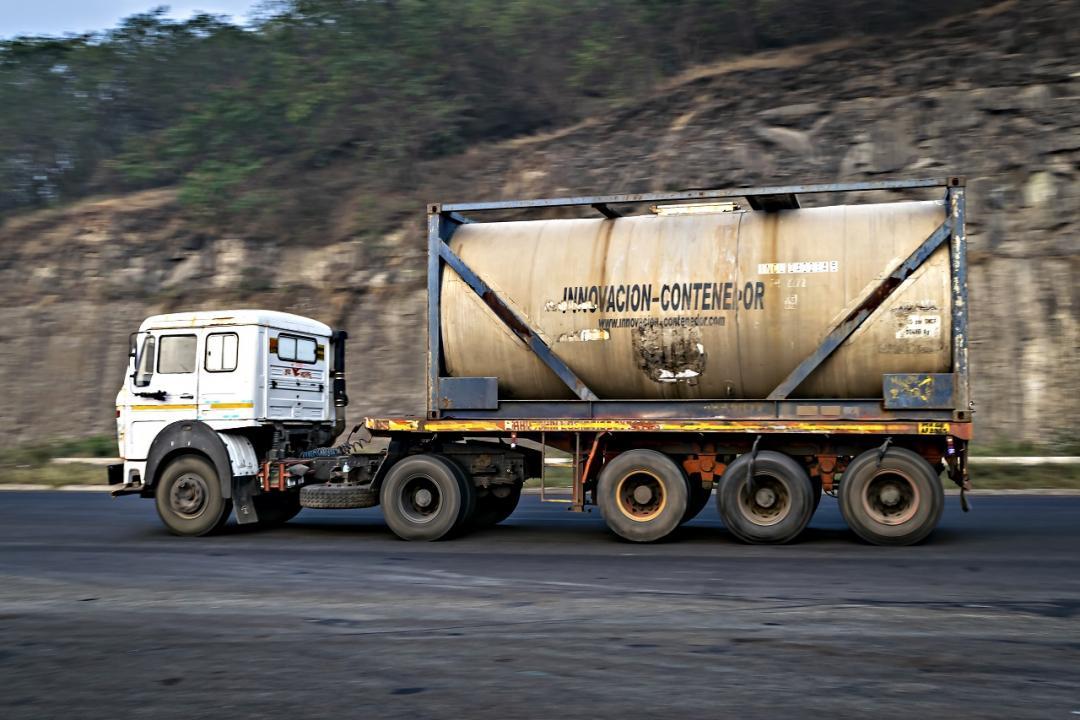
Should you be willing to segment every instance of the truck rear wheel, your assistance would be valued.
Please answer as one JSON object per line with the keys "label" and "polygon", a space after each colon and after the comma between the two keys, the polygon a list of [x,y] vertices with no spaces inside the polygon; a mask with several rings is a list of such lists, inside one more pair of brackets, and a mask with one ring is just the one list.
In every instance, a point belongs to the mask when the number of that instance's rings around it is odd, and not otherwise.
{"label": "truck rear wheel", "polygon": [[512,485],[493,485],[477,495],[476,508],[472,516],[471,525],[477,529],[489,527],[496,525],[509,517],[517,507],[520,499],[522,488],[521,484],[516,483]]}
{"label": "truck rear wheel", "polygon": [[200,536],[212,533],[221,528],[227,521],[232,508],[232,502],[222,496],[220,480],[214,467],[203,457],[194,455],[183,455],[170,462],[166,467],[158,481],[155,493],[156,506],[159,516],[171,533],[183,536]]}
{"label": "truck rear wheel", "polygon": [[407,457],[395,464],[389,471],[381,486],[380,500],[385,520],[392,531],[402,539],[429,541],[442,539],[463,526],[474,511],[476,502],[475,490],[464,474],[454,463],[439,455],[424,454]]}
{"label": "truck rear wheel", "polygon": [[689,489],[685,474],[670,458],[656,451],[640,449],[623,452],[605,466],[599,477],[597,491],[598,503],[606,523],[611,530],[624,539],[636,542],[656,541],[668,535],[679,525],[687,510]]}
{"label": "truck rear wheel", "polygon": [[292,490],[283,492],[279,491],[264,493],[254,497],[253,502],[258,520],[258,527],[263,528],[277,527],[286,523],[297,515],[302,508],[299,491]]}
{"label": "truck rear wheel", "polygon": [[910,545],[925,539],[938,524],[944,505],[943,489],[938,475],[926,460],[912,451],[902,448],[891,448],[882,457],[877,449],[866,451],[853,460],[842,475],[839,491],[840,510],[849,527],[863,540],[878,545]]}
{"label": "truck rear wheel", "polygon": [[779,452],[761,450],[754,459],[753,484],[748,482],[748,465],[752,459],[750,454],[743,454],[728,467],[721,479],[717,495],[718,510],[725,525],[734,535],[744,542],[758,544],[773,544],[789,542],[801,533],[809,522],[814,511],[814,491],[810,479],[803,468],[791,458]]}

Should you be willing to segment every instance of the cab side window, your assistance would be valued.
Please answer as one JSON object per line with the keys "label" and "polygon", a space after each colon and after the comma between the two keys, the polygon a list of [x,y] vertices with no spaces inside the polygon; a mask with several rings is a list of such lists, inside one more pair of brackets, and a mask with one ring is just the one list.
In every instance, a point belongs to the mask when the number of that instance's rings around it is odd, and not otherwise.
{"label": "cab side window", "polygon": [[282,334],[277,339],[277,357],[282,360],[305,363],[315,363],[317,359],[317,342],[310,338],[286,335]]}
{"label": "cab side window", "polygon": [[237,366],[238,346],[238,335],[234,333],[214,333],[207,336],[204,363],[205,370],[209,372],[230,372],[235,370]]}
{"label": "cab side window", "polygon": [[197,335],[164,335],[159,337],[158,372],[162,374],[177,374],[194,373],[196,365],[196,357]]}

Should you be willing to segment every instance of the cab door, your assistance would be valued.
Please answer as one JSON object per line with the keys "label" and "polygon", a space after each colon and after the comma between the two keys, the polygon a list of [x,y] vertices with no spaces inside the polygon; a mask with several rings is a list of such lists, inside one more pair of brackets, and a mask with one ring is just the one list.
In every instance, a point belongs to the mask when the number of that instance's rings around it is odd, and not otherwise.
{"label": "cab door", "polygon": [[166,425],[179,420],[196,419],[197,413],[199,347],[201,343],[200,331],[149,331],[144,338],[136,364],[136,373],[129,379],[130,413],[131,422],[129,430],[125,435],[125,458],[132,460],[146,459],[152,441]]}
{"label": "cab door", "polygon": [[235,326],[231,327],[208,328],[202,340],[201,363],[198,386],[199,409],[198,418],[216,428],[226,428],[252,424],[255,412],[255,372],[256,364],[254,356],[258,335],[258,328],[253,326]]}

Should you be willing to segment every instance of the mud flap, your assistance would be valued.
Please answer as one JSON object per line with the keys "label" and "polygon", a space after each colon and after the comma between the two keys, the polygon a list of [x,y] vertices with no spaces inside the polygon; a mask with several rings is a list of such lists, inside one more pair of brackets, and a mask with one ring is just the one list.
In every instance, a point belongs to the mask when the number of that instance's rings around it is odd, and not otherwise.
{"label": "mud flap", "polygon": [[232,477],[232,496],[234,511],[238,524],[249,524],[258,522],[257,514],[253,500],[258,486],[257,478],[252,475],[247,477]]}

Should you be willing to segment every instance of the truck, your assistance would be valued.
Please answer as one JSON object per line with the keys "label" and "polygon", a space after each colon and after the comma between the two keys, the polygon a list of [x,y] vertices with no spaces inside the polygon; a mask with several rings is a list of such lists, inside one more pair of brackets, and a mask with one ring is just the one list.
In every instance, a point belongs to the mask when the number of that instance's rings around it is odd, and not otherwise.
{"label": "truck", "polygon": [[[713,496],[726,530],[743,543],[789,543],[807,527],[824,493],[837,499],[842,516],[857,536],[872,544],[901,545],[924,541],[938,524],[944,504],[943,478],[957,484],[965,511],[973,408],[969,379],[964,178],[948,177],[487,202],[435,203],[427,207],[426,410],[414,416],[366,417],[346,434],[346,332],[298,315],[265,310],[182,312],[149,317],[131,336],[127,376],[115,402],[121,464],[108,467],[113,494],[153,498],[163,524],[174,534],[196,536],[216,532],[230,519],[267,528],[286,522],[303,509],[380,507],[389,530],[405,540],[439,540],[500,523],[515,510],[527,481],[539,482],[542,499],[562,500],[574,512],[597,506],[613,534],[633,542],[659,541],[696,516]],[[551,499],[549,466],[569,476],[570,493]]]}

